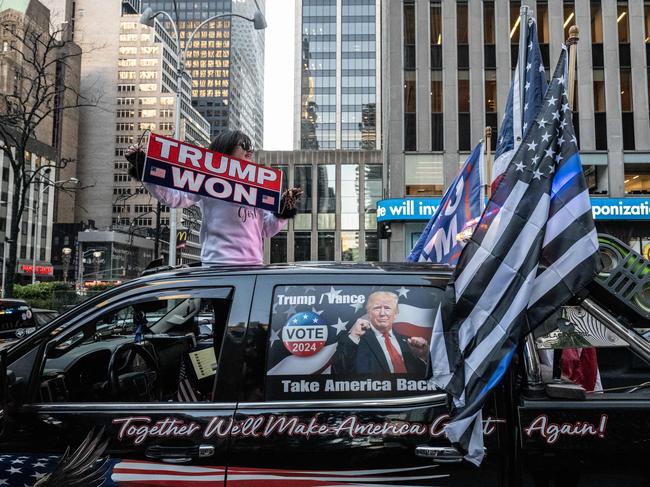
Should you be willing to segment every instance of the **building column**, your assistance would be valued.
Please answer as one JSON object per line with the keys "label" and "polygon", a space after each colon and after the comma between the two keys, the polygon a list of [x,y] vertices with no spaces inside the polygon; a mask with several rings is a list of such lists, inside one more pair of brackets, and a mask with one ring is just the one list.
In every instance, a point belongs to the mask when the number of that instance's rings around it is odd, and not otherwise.
{"label": "building column", "polygon": [[376,105],[376,124],[375,128],[376,144],[376,149],[380,151],[383,147],[382,135],[383,117],[382,107],[383,109],[382,89],[383,84],[382,75],[382,25],[383,12],[381,0],[376,0],[375,11],[375,40],[376,52],[375,61],[376,65],[375,69],[376,87],[375,101]]}
{"label": "building column", "polygon": [[430,11],[431,7],[430,0],[416,0],[415,6],[416,58],[416,130],[417,134],[416,145],[418,152],[430,152],[432,144],[431,139],[432,134],[431,121],[431,72]]}
{"label": "building column", "polygon": [[[508,0],[495,0],[495,28],[496,74],[498,125],[500,131],[509,92],[512,76],[511,63],[511,40],[509,36],[511,28],[509,19],[510,13],[510,6]],[[493,137],[499,137],[498,131]]]}
{"label": "building column", "polygon": [[646,48],[645,37],[650,34],[645,33],[644,18],[644,3],[637,1],[628,1],[628,18],[630,33],[631,79],[633,100],[635,143],[635,150],[650,150],[650,144],[650,125],[648,107],[648,94]]}
{"label": "building column", "polygon": [[624,180],[624,170],[622,124],[620,89],[619,52],[617,17],[617,0],[602,0],[603,38],[605,91],[607,119],[607,132],[609,191],[610,196],[618,197],[625,195]]}
{"label": "building column", "polygon": [[335,260],[340,262],[342,253],[341,244],[341,173],[341,161],[339,157],[335,162],[335,192],[336,196],[335,201]]}
{"label": "building column", "polygon": [[595,150],[594,90],[593,85],[593,72],[591,30],[591,0],[576,0],[575,6],[576,24],[579,28],[580,40],[577,45],[577,82],[576,93],[578,101],[579,115],[579,134],[581,150]]}
{"label": "building column", "polygon": [[468,15],[469,63],[471,114],[471,141],[472,147],[481,139],[484,137],[486,123],[485,116],[485,78],[484,61],[483,2],[480,0],[469,0],[468,5],[468,12],[473,12],[476,14]]}
{"label": "building column", "polygon": [[[404,59],[403,6],[401,1],[387,1],[383,3],[382,28],[382,51],[385,55],[382,65],[383,91],[385,122],[383,126],[383,177],[384,197],[403,197],[405,192],[404,119]],[[404,224],[394,225],[391,239],[380,240],[383,259],[392,261],[400,260],[404,253]]]}
{"label": "building column", "polygon": [[445,187],[449,186],[457,175],[459,158],[458,153],[458,87],[457,36],[456,27],[457,23],[456,6],[455,2],[442,2],[442,21],[443,29],[442,33],[443,67],[442,72],[443,84],[444,142],[443,166]]}
{"label": "building column", "polygon": [[564,19],[563,2],[559,1],[550,1],[548,5],[549,41],[550,39],[549,58],[551,76],[560,53],[562,44],[566,41],[564,34]]}
{"label": "building column", "polygon": [[[295,262],[295,246],[294,219],[289,219],[287,226],[287,262]],[[294,181],[294,161],[290,160],[287,164],[288,185],[287,188],[292,188],[295,186]]]}
{"label": "building column", "polygon": [[310,258],[314,261],[318,260],[318,187],[317,189],[318,181],[318,165],[316,160],[312,160],[311,168],[312,188],[311,200],[312,204],[311,213],[312,216],[311,221]]}

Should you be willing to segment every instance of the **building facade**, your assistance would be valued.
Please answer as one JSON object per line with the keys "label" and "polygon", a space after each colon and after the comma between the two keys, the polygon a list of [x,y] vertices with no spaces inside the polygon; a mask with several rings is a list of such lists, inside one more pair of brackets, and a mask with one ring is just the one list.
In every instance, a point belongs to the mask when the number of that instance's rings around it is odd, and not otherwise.
{"label": "building facade", "polygon": [[[174,41],[161,23],[156,21],[153,28],[139,23],[138,5],[126,1],[108,5],[95,0],[77,1],[74,23],[75,38],[84,48],[82,68],[82,92],[90,96],[97,92],[101,93],[99,106],[84,108],[81,113],[80,146],[78,176],[85,190],[80,193],[76,216],[78,221],[92,221],[98,230],[110,229],[132,235],[153,237],[157,228],[165,229],[169,225],[170,209],[158,203],[144,188],[141,183],[133,180],[127,174],[128,164],[123,155],[130,145],[146,141],[146,135],[150,132],[173,135],[174,131],[177,56]],[[192,78],[187,74],[181,81],[181,138],[197,145],[204,146],[209,143],[209,124],[191,105]],[[196,261],[200,258],[199,234],[194,230],[188,238],[188,244],[179,254],[180,261]],[[194,208],[178,212],[179,229],[188,224],[187,219],[200,220]],[[97,30],[99,24],[107,27]]]}
{"label": "building facade", "polygon": [[298,150],[381,150],[381,80],[380,17],[381,13],[380,0],[298,0],[296,4],[295,94],[294,119],[294,148]]}
{"label": "building facade", "polygon": [[164,10],[177,20],[182,47],[187,49],[186,66],[192,76],[192,104],[210,124],[212,138],[225,129],[239,129],[250,135],[255,147],[261,148],[263,139],[264,51],[264,30],[255,30],[251,22],[238,18],[217,19],[208,23],[195,34],[191,46],[186,44],[190,35],[202,22],[215,15],[233,13],[252,18],[256,10],[256,3],[264,13],[265,0],[215,0],[196,2],[173,2],[169,0],[143,1],[143,8],[149,6],[155,11]]}
{"label": "building facade", "polygon": [[[19,72],[27,73],[36,68],[17,55],[15,49],[21,47],[16,37],[27,24],[34,31],[53,36],[62,41],[46,76],[49,90],[55,90],[62,94],[56,100],[57,107],[69,107],[61,110],[55,110],[38,125],[35,139],[29,141],[24,159],[32,172],[43,166],[53,166],[40,171],[41,177],[29,186],[17,241],[17,283],[31,282],[33,274],[38,280],[53,278],[53,266],[56,256],[52,246],[53,222],[59,219],[72,221],[74,217],[75,191],[63,191],[52,183],[66,181],[76,177],[76,169],[79,110],[75,108],[80,81],[80,51],[78,46],[71,41],[69,29],[52,18],[49,10],[45,4],[34,0],[16,0],[0,4],[0,20],[3,26],[0,30],[0,94],[15,94],[27,87],[18,85],[22,76]],[[0,197],[0,245],[3,260],[2,271],[4,273],[4,260],[7,256],[9,246],[6,241],[10,234],[15,190],[13,169],[8,159],[0,153],[1,164]]]}
{"label": "building facade", "polygon": [[[511,72],[517,62],[520,8],[522,3],[530,7],[538,24],[539,40],[547,74],[554,67],[569,29],[574,23],[580,28],[580,41],[577,48],[577,76],[574,122],[579,140],[582,162],[591,193],[597,198],[620,201],[620,205],[648,205],[643,195],[650,193],[650,141],[647,46],[650,41],[650,3],[641,1],[591,0],[552,0],[546,1],[470,0],[464,1],[402,0],[383,3],[384,69],[384,159],[390,197],[396,199],[385,206],[398,208],[410,198],[429,197],[425,205],[435,205],[473,146],[483,137],[486,125],[493,128],[493,146],[496,140],[510,84]],[[392,236],[386,243],[384,257],[397,261],[404,260],[426,223],[426,211],[418,218],[396,216],[385,219],[392,224]],[[614,233],[642,250],[650,241],[649,221],[637,220],[632,224],[621,213],[621,218],[596,219],[599,230]],[[424,201],[416,199],[415,204],[414,208]]]}
{"label": "building facade", "polygon": [[376,215],[376,203],[382,196],[382,159],[380,151],[318,151],[308,150],[304,151],[262,151],[256,155],[257,162],[279,168],[283,171],[283,187],[299,187],[305,192],[297,207],[299,213],[289,223],[286,230],[266,242],[265,261],[269,263],[324,260],[363,261],[379,261]]}

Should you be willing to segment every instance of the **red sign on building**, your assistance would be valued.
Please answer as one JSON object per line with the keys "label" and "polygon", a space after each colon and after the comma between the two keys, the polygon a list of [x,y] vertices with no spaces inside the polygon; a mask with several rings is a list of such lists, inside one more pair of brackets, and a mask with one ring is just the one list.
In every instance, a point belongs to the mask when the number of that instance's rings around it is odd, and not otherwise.
{"label": "red sign on building", "polygon": [[34,274],[41,276],[53,276],[53,266],[49,265],[37,265],[34,267],[30,264],[19,264],[19,273],[24,274],[32,274],[34,269]]}

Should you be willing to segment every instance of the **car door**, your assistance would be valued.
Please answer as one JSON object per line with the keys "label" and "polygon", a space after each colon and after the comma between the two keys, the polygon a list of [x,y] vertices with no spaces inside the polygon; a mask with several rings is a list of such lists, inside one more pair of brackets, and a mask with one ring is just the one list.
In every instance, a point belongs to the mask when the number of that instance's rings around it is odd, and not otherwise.
{"label": "car door", "polygon": [[[648,466],[650,427],[650,344],[641,335],[621,324],[603,308],[591,300],[587,300],[580,306],[566,307],[558,321],[558,328],[537,339],[537,351],[534,356],[550,352],[553,359],[545,377],[545,393],[536,396],[524,393],[520,400],[518,413],[521,454],[526,476],[538,485],[602,485],[648,486]],[[578,350],[581,356],[588,349],[596,355],[596,391],[585,393],[566,379],[567,369],[557,362],[574,356]],[[582,360],[575,369],[583,375],[592,374],[591,361]],[[574,374],[574,380],[580,380],[580,375]]]}
{"label": "car door", "polygon": [[[484,424],[488,457],[480,471],[463,460],[444,436],[443,428],[448,419],[447,396],[431,388],[425,379],[426,365],[420,370],[403,341],[404,337],[430,337],[435,309],[442,293],[446,277],[380,274],[264,275],[258,278],[246,343],[244,383],[233,426],[227,485],[261,485],[265,482],[276,482],[271,485],[357,485],[363,483],[385,485],[502,485],[504,464],[499,437],[505,437],[505,420],[494,399],[487,408]],[[400,309],[392,321],[392,330],[398,342],[395,346],[406,367],[406,374],[385,369],[391,357],[371,343],[372,337],[361,338],[353,360],[346,356],[350,330],[358,320],[370,320],[370,303],[376,303],[381,298],[394,299]],[[374,333],[374,323],[365,333]]]}
{"label": "car door", "polygon": [[[235,276],[226,278],[155,280],[98,298],[38,332],[30,347],[23,347],[7,359],[10,380],[14,385],[13,404],[6,407],[0,449],[5,454],[0,459],[9,469],[0,469],[0,479],[12,485],[22,476],[32,480],[54,469],[60,455],[68,448],[75,450],[80,444],[87,453],[94,451],[110,459],[101,475],[115,483],[128,482],[176,485],[180,482],[200,481],[218,485],[224,483],[228,434],[215,430],[214,424],[232,419],[235,410],[237,377],[240,373],[243,338],[250,309],[254,276]],[[121,365],[117,376],[120,392],[103,396],[104,378],[111,380],[106,371],[106,352],[126,343],[127,357],[118,360],[130,360],[135,364]],[[155,401],[134,401],[148,388],[149,364],[139,357],[143,348],[155,358],[160,381],[155,383]],[[100,446],[105,440],[106,448],[102,453]],[[131,306],[133,313],[123,312]],[[216,388],[219,377],[223,384]],[[88,328],[94,333],[88,338]]]}

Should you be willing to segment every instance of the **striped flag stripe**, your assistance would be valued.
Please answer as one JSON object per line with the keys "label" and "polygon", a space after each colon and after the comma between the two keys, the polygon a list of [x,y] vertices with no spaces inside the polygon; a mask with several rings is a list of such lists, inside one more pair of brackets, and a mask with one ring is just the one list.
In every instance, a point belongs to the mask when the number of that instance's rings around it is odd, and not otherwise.
{"label": "striped flag stripe", "polygon": [[190,474],[213,474],[221,472],[225,472],[225,467],[203,467],[193,466],[173,465],[161,463],[149,462],[136,462],[124,461],[119,463],[114,467],[114,471],[131,470],[136,470],[149,471],[153,470],[158,471],[168,471],[173,473]]}
{"label": "striped flag stripe", "polygon": [[591,204],[588,190],[584,190],[575,197],[567,204],[563,206],[550,218],[546,227],[546,232],[543,244],[544,248],[555,238],[570,227],[575,220],[580,216],[591,211]]}
{"label": "striped flag stripe", "polygon": [[110,478],[115,482],[134,482],[139,481],[152,483],[152,481],[163,482],[177,482],[184,481],[195,483],[202,483],[220,481],[225,480],[225,474],[201,475],[202,476],[183,475],[163,474],[155,472],[141,472],[137,473],[113,473]]}
{"label": "striped flag stripe", "polygon": [[592,254],[598,252],[597,233],[595,227],[591,232],[581,238],[572,245],[570,249],[555,262],[544,270],[535,280],[536,284],[530,298],[530,308],[543,296],[555,286],[569,273],[585,260],[590,258]]}
{"label": "striped flag stripe", "polygon": [[464,266],[463,271],[458,277],[455,282],[456,296],[457,301],[461,297],[481,266],[490,255],[499,241],[503,228],[507,227],[513,216],[519,203],[526,192],[529,185],[521,181],[518,181],[501,208],[498,213],[492,221],[489,228],[481,242],[481,247],[472,246],[468,245],[466,248],[470,251],[475,248],[475,253],[471,257],[470,262]]}
{"label": "striped flag stripe", "polygon": [[485,317],[493,313],[495,308],[506,294],[511,284],[518,274],[518,270],[528,258],[530,252],[543,230],[544,223],[547,216],[550,198],[548,194],[543,194],[531,216],[519,233],[514,243],[511,247],[504,260],[500,262],[487,287],[483,287],[481,296],[468,317],[461,326],[459,331],[461,351],[464,351],[469,341],[473,339],[478,331],[478,327],[486,323]]}
{"label": "striped flag stripe", "polygon": [[[484,359],[508,333],[513,324],[517,322],[517,319],[527,307],[531,290],[533,289],[537,272],[537,265],[528,274],[513,299],[509,302],[507,311],[496,326],[492,330],[473,350],[466,360],[467,366],[475,372],[479,370],[481,364],[487,365]],[[466,381],[466,385],[473,378],[469,376]]]}
{"label": "striped flag stripe", "polygon": [[[452,377],[452,369],[447,351],[447,346],[430,347],[430,362],[432,369],[432,380],[437,387],[442,389],[446,389],[448,384]],[[434,323],[432,334],[432,342],[445,340],[443,327],[441,306],[439,306]],[[441,337],[438,339],[435,337]]]}

